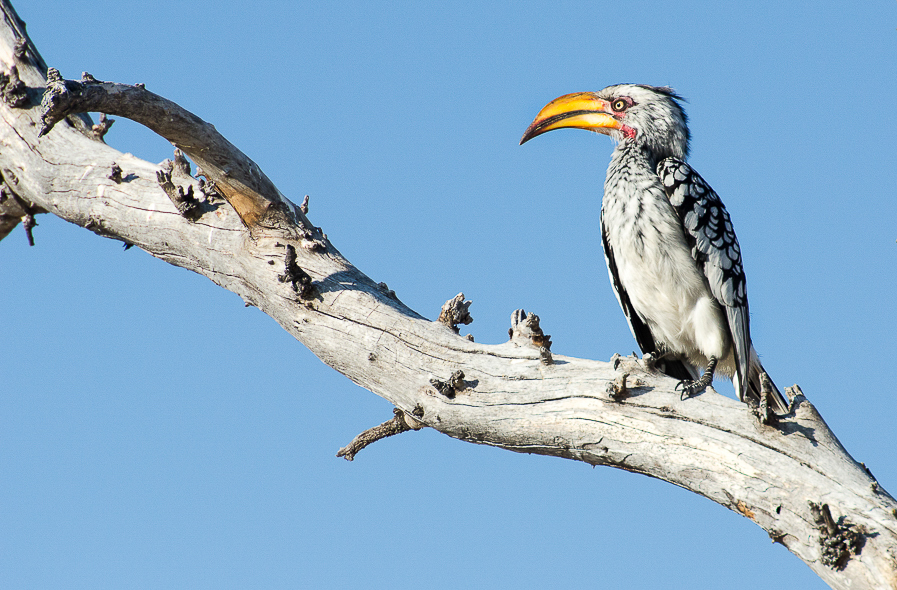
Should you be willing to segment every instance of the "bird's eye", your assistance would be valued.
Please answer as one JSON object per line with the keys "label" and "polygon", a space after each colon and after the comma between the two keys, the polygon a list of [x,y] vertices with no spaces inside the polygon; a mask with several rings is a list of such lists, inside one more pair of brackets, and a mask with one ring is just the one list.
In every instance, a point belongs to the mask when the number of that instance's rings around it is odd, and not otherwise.
{"label": "bird's eye", "polygon": [[612,109],[616,112],[622,112],[626,110],[630,106],[628,102],[621,98],[613,101],[612,105]]}

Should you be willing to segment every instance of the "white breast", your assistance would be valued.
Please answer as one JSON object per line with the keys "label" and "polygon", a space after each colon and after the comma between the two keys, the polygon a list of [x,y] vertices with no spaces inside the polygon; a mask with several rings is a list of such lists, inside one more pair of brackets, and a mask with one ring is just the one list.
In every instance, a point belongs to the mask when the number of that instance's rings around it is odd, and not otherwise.
{"label": "white breast", "polygon": [[712,295],[686,241],[680,220],[668,200],[649,163],[632,162],[639,154],[630,154],[629,162],[614,161],[608,171],[602,209],[602,220],[616,264],[620,282],[639,316],[649,327],[656,343],[661,344],[668,351],[682,354],[697,366],[705,366],[710,355],[722,360],[729,354],[730,341],[725,314]]}

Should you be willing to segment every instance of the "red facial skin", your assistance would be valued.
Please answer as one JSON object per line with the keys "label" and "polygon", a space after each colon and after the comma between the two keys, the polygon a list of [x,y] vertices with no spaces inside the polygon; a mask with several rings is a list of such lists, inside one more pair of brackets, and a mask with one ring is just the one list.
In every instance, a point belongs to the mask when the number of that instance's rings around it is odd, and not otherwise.
{"label": "red facial skin", "polygon": [[[626,110],[636,104],[629,96],[614,100],[623,100],[628,104],[624,109],[617,111],[612,108],[615,117],[619,122],[624,115]],[[620,122],[620,130],[624,135],[626,137],[633,140],[637,134],[636,130]]]}

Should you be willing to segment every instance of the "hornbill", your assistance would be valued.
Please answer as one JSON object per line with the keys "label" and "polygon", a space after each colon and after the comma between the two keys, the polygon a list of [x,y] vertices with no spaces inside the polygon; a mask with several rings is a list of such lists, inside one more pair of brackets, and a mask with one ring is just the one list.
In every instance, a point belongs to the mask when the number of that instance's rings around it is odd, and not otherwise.
{"label": "hornbill", "polygon": [[[686,162],[690,136],[681,98],[671,88],[629,84],[613,85],[600,91],[568,94],[551,101],[540,112],[521,138],[521,144],[543,133],[560,128],[580,128],[605,134],[617,141],[606,176],[601,213],[601,228],[606,262],[615,293],[642,352],[653,354],[661,371],[678,379],[685,396],[697,394],[712,383],[714,371],[732,378],[739,400],[758,402],[761,398],[761,373],[765,372],[751,343],[746,285],[739,246],[727,211],[716,193]],[[785,414],[788,404],[770,380],[769,408]]]}

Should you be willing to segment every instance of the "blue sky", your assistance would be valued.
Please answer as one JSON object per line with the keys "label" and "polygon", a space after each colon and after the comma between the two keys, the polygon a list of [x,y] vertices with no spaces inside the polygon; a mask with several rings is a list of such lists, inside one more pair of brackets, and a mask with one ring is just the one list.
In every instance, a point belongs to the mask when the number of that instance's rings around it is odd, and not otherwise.
{"label": "blue sky", "polygon": [[[383,3],[258,2],[250,10],[238,2],[50,2],[15,3],[44,59],[71,79],[87,71],[100,79],[139,83],[199,114],[255,160],[290,199],[311,195],[311,218],[352,262],[428,318],[460,290],[473,300],[471,331],[479,342],[502,342],[515,307],[537,312],[560,354],[602,359],[637,349],[607,280],[597,227],[603,178],[612,147],[608,138],[579,131],[554,132],[520,147],[519,137],[542,105],[559,95],[627,81],[672,86],[687,98],[693,141],[691,163],[722,197],[732,217],[744,253],[755,345],[779,386],[798,383],[857,461],[864,461],[892,494],[897,486],[893,433],[897,402],[888,373],[895,348],[897,235],[894,165],[897,18],[894,2],[820,2],[801,9],[788,3],[644,2]],[[745,518],[668,484],[621,471],[465,444],[427,430],[381,441],[348,463],[333,456],[357,433],[391,417],[391,406],[325,366],[263,314],[207,280],[45,215],[30,249],[20,228],[0,243],[1,303],[9,310],[0,341],[5,376],[0,405],[0,586],[7,588],[329,588],[372,587],[607,588],[823,588],[809,569]],[[171,156],[171,145],[120,117],[106,138],[112,146],[155,162]]]}

